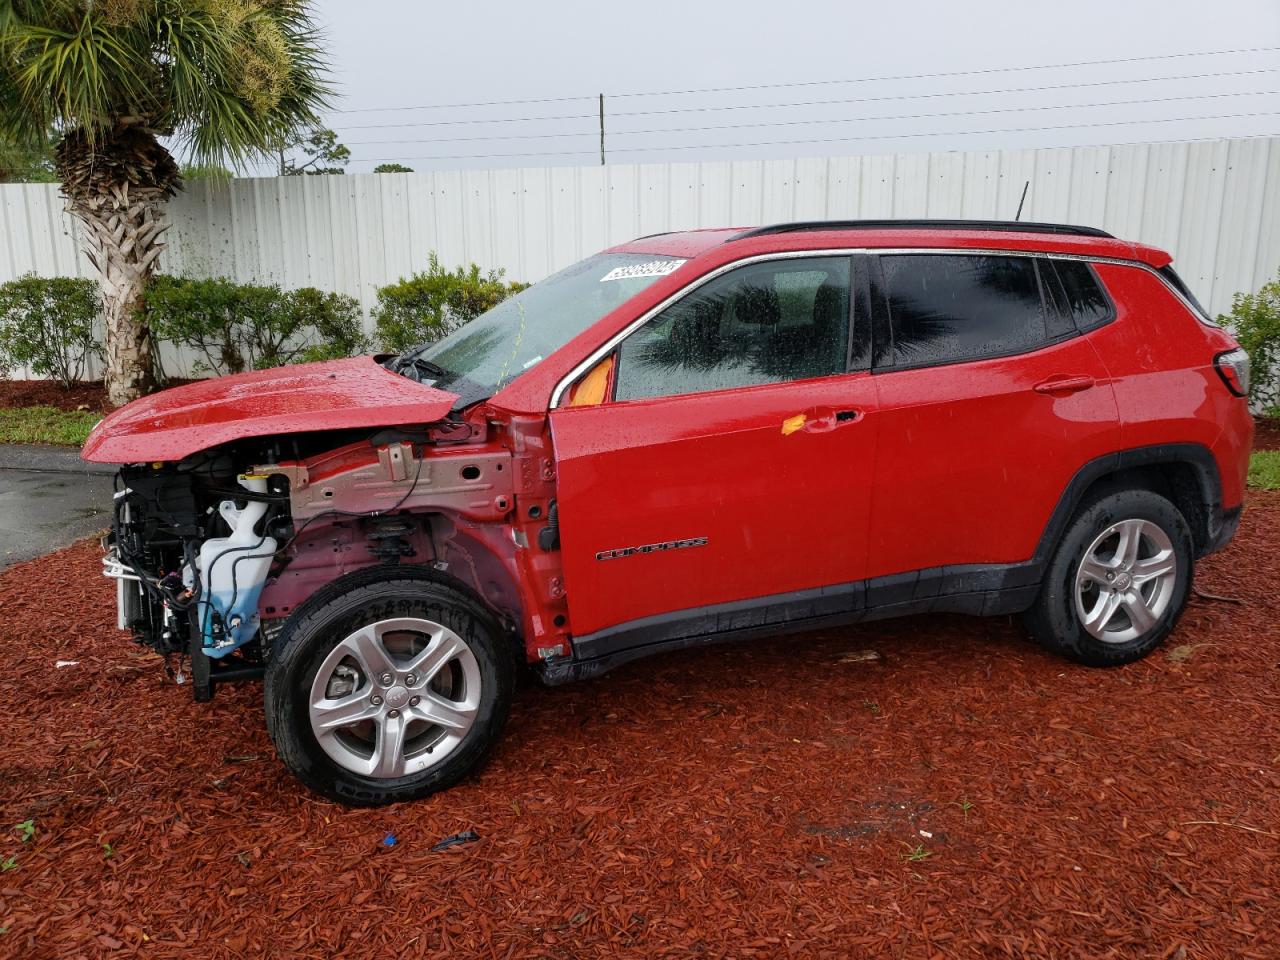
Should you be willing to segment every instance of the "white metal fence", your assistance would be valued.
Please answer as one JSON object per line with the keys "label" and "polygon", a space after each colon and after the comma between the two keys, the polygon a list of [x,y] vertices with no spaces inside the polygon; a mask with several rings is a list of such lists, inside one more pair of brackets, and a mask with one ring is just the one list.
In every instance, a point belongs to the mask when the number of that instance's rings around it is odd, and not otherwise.
{"label": "white metal fence", "polygon": [[[194,182],[169,205],[173,224],[160,268],[174,274],[214,275],[345,292],[357,298],[367,314],[378,286],[422,268],[433,249],[446,266],[472,262],[505,269],[510,279],[533,281],[606,246],[644,234],[708,226],[750,225],[798,219],[912,217],[1013,218],[1026,182],[1030,182],[1022,219],[1084,223],[1170,250],[1184,279],[1213,314],[1227,310],[1234,292],[1255,289],[1280,270],[1280,137],[1183,143],[798,159],[353,175]],[[86,276],[90,268],[80,254],[54,185],[2,185],[0,189],[0,282],[23,274]]]}

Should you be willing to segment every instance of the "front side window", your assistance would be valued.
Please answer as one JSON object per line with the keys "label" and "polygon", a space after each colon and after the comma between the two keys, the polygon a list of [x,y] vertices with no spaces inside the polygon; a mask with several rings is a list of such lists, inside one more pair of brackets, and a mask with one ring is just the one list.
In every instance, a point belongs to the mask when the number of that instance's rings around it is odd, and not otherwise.
{"label": "front side window", "polygon": [[890,366],[919,366],[1007,355],[1035,348],[1047,341],[1046,325],[1035,260],[1025,256],[907,254],[882,256],[883,289],[890,320],[892,343]]}
{"label": "front side window", "polygon": [[625,340],[619,348],[615,398],[619,400],[681,395],[834,375],[846,371],[850,312],[850,261],[844,256],[767,261],[738,268],[711,280],[662,312]]}

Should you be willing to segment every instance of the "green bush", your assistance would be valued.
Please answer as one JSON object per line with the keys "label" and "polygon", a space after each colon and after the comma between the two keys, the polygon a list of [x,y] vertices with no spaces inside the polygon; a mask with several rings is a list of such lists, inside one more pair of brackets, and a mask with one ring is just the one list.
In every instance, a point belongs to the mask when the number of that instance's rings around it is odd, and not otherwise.
{"label": "green bush", "polygon": [[436,341],[524,288],[526,284],[503,281],[504,271],[498,270],[482,274],[479,266],[473,264],[468,268],[459,267],[452,271],[443,269],[433,252],[429,257],[427,271],[414,274],[379,289],[373,314],[380,342],[386,349],[398,353],[418,344]]}
{"label": "green bush", "polygon": [[286,291],[275,285],[239,284],[225,278],[202,279],[156,276],[145,295],[148,324],[154,338],[190,348],[198,354],[196,369],[221,375],[300,362],[351,356],[368,350],[368,343],[362,332],[359,307],[353,298],[308,287]]}
{"label": "green bush", "polygon": [[1231,312],[1218,318],[1218,323],[1231,329],[1241,346],[1249,353],[1251,360],[1251,377],[1250,400],[1255,407],[1266,407],[1280,400],[1280,278],[1264,285],[1256,294],[1237,293],[1233,299]]}
{"label": "green bush", "polygon": [[0,372],[7,374],[16,366],[28,366],[35,374],[56,379],[66,388],[83,378],[89,357],[101,353],[101,347],[94,335],[94,325],[100,311],[96,284],[92,280],[65,278],[40,278],[29,274],[0,285]]}

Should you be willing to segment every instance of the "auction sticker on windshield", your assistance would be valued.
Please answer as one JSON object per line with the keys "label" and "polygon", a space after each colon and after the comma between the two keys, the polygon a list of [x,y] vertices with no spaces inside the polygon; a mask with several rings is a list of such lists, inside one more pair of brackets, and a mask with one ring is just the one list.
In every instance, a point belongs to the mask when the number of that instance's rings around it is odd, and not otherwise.
{"label": "auction sticker on windshield", "polygon": [[656,277],[668,275],[684,264],[687,260],[681,259],[660,259],[637,264],[616,267],[603,276],[600,282],[646,277]]}

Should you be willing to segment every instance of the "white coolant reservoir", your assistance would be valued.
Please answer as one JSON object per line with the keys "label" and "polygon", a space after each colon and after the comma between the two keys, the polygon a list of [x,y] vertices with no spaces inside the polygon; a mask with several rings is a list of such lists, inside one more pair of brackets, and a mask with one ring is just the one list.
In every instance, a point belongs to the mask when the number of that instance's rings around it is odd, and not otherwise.
{"label": "white coolant reservoir", "polygon": [[[220,502],[219,512],[231,530],[230,536],[206,540],[200,550],[198,560],[202,584],[199,609],[205,654],[221,658],[252,638],[259,627],[258,601],[277,547],[276,540],[257,529],[267,509],[267,502],[250,499],[244,509],[237,508],[233,500]],[[252,493],[267,493],[267,478],[241,476],[239,484]],[[221,619],[223,630],[221,638],[215,635],[213,612]]]}

